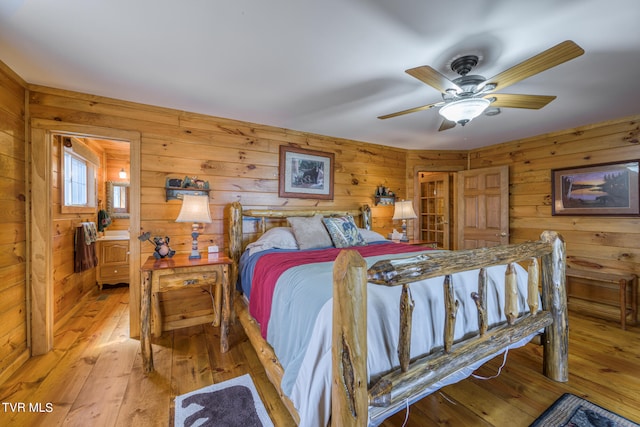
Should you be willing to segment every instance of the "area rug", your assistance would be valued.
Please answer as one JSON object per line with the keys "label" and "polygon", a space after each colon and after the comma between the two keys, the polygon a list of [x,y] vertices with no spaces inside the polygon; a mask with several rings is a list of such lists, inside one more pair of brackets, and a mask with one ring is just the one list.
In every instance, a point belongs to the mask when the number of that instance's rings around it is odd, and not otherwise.
{"label": "area rug", "polygon": [[623,427],[640,427],[640,425],[577,396],[569,393],[565,393],[536,420],[529,426],[532,427]]}
{"label": "area rug", "polygon": [[216,384],[175,397],[175,427],[195,427],[199,426],[208,427],[274,427],[270,419],[249,374]]}

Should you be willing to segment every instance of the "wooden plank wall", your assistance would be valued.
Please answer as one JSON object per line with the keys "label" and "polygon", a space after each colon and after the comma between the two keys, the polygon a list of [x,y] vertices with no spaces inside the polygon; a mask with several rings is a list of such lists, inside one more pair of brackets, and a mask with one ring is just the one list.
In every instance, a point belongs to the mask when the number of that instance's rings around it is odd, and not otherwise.
{"label": "wooden plank wall", "polygon": [[[129,143],[88,138],[84,140],[92,147],[99,147],[103,153],[101,162],[105,165],[102,175],[99,180],[100,181],[98,190],[99,204],[99,209],[106,209],[107,202],[106,189],[106,181],[121,182],[130,182],[130,150]],[[129,218],[111,218],[112,222],[107,230],[128,230],[130,223]],[[119,173],[123,168],[127,175],[124,179],[119,177]]]}
{"label": "wooden plank wall", "polygon": [[26,83],[0,61],[0,202],[2,209],[0,216],[0,383],[6,378],[28,357],[27,338],[27,297],[26,293],[27,243],[26,215],[27,203],[26,170],[25,160],[26,152]]}
{"label": "wooden plank wall", "polygon": [[542,230],[549,229],[560,232],[566,240],[568,266],[605,272],[619,271],[640,274],[640,218],[634,217],[552,216],[551,205],[551,169],[636,159],[640,159],[640,115],[629,117],[497,145],[471,151],[470,156],[471,169],[508,164],[510,171],[510,242],[515,243],[538,238]]}
{"label": "wooden plank wall", "polygon": [[[385,185],[405,198],[405,150],[315,135],[289,130],[149,106],[48,88],[32,87],[30,98],[30,115],[35,118],[138,131],[142,134],[141,201],[141,230],[132,232],[150,231],[154,235],[170,235],[172,248],[180,252],[188,252],[191,244],[190,224],[175,223],[182,202],[176,200],[166,201],[164,186],[167,177],[180,178],[195,176],[209,182],[212,189],[210,207],[214,222],[206,225],[199,240],[203,246],[214,243],[223,248],[227,246],[224,224],[224,212],[227,205],[236,200],[248,207],[270,208],[311,206],[349,208],[366,203],[373,204],[373,196],[378,185]],[[278,197],[278,149],[282,144],[335,153],[335,201],[321,201],[306,199],[284,199]],[[142,260],[154,251],[151,244],[142,244]]]}
{"label": "wooden plank wall", "polygon": [[[189,252],[191,245],[191,224],[175,222],[181,206],[181,200],[166,201],[164,186],[167,178],[197,177],[209,182],[211,188],[210,205],[213,222],[205,225],[198,240],[202,250],[209,244],[217,244],[223,251],[228,245],[225,227],[225,209],[232,201],[239,201],[248,208],[317,207],[347,209],[367,203],[372,206],[376,187],[383,184],[402,198],[406,197],[406,150],[304,133],[296,131],[214,117],[43,87],[30,86],[29,109],[31,118],[139,132],[141,136],[140,196],[141,200],[141,230],[130,230],[134,236],[149,230],[153,236],[170,236],[170,247],[179,252]],[[321,201],[309,199],[278,198],[278,165],[280,144],[335,153],[335,184],[333,201]],[[374,210],[375,223],[380,231],[390,230],[392,211]],[[140,246],[142,262],[153,253],[154,246],[145,241]],[[208,294],[200,293],[193,298],[208,300]],[[198,306],[199,302],[195,300],[186,305]]]}

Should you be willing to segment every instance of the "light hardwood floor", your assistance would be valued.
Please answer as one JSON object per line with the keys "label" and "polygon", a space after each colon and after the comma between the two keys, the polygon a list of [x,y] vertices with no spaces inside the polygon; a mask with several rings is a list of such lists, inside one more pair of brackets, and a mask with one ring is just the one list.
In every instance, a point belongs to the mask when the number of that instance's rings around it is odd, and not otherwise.
{"label": "light hardwood floor", "polygon": [[[30,359],[18,373],[0,386],[0,425],[33,426],[173,426],[173,400],[175,396],[249,372],[276,426],[288,426],[294,424],[269,382],[252,348],[239,325],[234,325],[230,352],[220,354],[218,329],[206,324],[164,333],[153,345],[156,371],[147,377],[142,373],[139,341],[128,338],[128,288],[108,288],[89,296],[76,314],[57,329],[54,350],[46,355]],[[570,317],[570,381],[557,384],[541,375],[541,347],[531,344],[508,353],[507,363],[498,377],[490,380],[470,378],[431,395],[410,407],[407,426],[527,426],[564,392],[572,392],[636,421],[640,421],[640,327],[634,326],[623,332],[615,322],[594,319],[572,313]],[[503,359],[500,355],[477,371],[478,375],[487,377],[495,374]],[[385,427],[402,427],[406,414],[402,411],[384,422]],[[30,403],[33,410],[38,403],[42,412],[29,411]],[[25,411],[15,410],[20,403],[25,403]]]}

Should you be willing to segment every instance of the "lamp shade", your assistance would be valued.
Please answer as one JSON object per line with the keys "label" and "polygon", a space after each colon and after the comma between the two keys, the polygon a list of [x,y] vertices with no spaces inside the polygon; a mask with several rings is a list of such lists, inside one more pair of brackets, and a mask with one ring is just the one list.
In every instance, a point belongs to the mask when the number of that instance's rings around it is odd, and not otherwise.
{"label": "lamp shade", "polygon": [[412,202],[409,200],[407,201],[400,201],[395,203],[395,207],[394,214],[392,220],[403,220],[407,219],[418,218],[413,208]]}
{"label": "lamp shade", "polygon": [[439,114],[448,120],[459,123],[464,124],[483,113],[485,109],[492,103],[488,100],[483,98],[466,98],[449,103],[445,105],[439,110]]}
{"label": "lamp shade", "polygon": [[175,222],[209,223],[212,222],[209,209],[209,198],[207,195],[199,196],[185,194],[183,197],[183,201],[181,210]]}

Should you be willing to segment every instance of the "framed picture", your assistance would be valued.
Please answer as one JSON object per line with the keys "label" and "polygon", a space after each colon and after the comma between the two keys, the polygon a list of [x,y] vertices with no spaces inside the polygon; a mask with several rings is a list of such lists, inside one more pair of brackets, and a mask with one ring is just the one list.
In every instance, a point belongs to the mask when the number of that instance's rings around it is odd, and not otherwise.
{"label": "framed picture", "polygon": [[580,167],[557,169],[552,170],[552,197],[553,201],[552,210],[552,215],[598,215],[621,216],[640,216],[639,193],[639,160],[632,161],[610,163]]}
{"label": "framed picture", "polygon": [[333,200],[334,174],[334,154],[285,146],[280,146],[279,169],[279,196],[287,198],[305,198]]}

